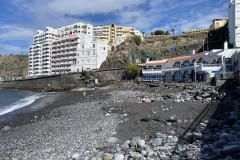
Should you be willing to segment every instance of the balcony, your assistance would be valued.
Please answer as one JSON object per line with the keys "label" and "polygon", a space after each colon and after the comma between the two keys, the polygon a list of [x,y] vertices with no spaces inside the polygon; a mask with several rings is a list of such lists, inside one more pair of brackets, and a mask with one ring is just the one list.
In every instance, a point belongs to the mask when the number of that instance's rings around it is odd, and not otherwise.
{"label": "balcony", "polygon": [[[182,65],[178,66],[180,67],[176,66],[167,67],[159,68],[150,68],[142,69],[142,73],[147,74],[151,74],[153,73],[158,74],[156,73],[160,74],[164,72],[175,71],[192,70],[194,70],[194,65],[192,64],[186,66]],[[196,66],[196,72],[203,71],[219,71],[221,69],[222,65],[223,64],[209,64],[197,63]]]}

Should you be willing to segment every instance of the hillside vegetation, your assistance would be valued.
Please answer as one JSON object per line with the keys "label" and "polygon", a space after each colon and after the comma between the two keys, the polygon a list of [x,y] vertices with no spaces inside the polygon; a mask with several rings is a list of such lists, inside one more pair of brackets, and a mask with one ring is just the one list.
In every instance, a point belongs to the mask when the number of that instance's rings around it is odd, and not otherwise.
{"label": "hillside vegetation", "polygon": [[28,71],[28,56],[12,55],[0,55],[0,77],[17,77],[26,76]]}

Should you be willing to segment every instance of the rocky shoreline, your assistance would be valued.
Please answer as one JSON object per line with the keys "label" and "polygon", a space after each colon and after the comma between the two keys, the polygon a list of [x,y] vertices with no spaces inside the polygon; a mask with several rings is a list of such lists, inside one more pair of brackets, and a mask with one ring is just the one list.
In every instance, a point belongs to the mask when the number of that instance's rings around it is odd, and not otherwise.
{"label": "rocky shoreline", "polygon": [[[240,101],[239,96],[233,91],[229,92],[226,90],[218,90],[213,87],[202,84],[194,85],[177,84],[153,87],[131,83],[124,83],[120,88],[92,91],[87,92],[87,99],[84,100],[76,96],[83,94],[80,92],[69,93],[68,98],[72,97],[76,103],[69,105],[54,107],[47,112],[39,113],[36,118],[33,114],[32,117],[33,121],[24,125],[15,126],[7,125],[1,128],[0,137],[0,159],[82,159],[101,160],[148,159],[239,159],[240,147],[240,109],[239,111]],[[137,103],[140,96],[148,97],[153,101],[150,103]],[[61,104],[61,100],[57,103]]]}

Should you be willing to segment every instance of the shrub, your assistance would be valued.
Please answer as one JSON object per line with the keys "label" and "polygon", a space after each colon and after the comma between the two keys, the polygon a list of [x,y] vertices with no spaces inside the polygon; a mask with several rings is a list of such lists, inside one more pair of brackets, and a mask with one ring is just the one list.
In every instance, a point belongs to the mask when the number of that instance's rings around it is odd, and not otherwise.
{"label": "shrub", "polygon": [[137,47],[138,46],[142,43],[142,39],[138,36],[133,36],[131,39],[132,41],[136,43]]}
{"label": "shrub", "polygon": [[87,76],[88,72],[85,70],[83,70],[81,74],[83,75],[81,76]]}
{"label": "shrub", "polygon": [[125,68],[125,77],[129,78],[130,79],[135,79],[139,74],[141,69],[139,65],[127,65]]}

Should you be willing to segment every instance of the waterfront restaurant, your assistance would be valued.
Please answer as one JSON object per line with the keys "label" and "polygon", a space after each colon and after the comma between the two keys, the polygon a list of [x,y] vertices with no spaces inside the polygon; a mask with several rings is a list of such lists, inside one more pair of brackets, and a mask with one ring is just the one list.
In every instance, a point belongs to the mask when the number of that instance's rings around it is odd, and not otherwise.
{"label": "waterfront restaurant", "polygon": [[190,81],[197,82],[203,82],[213,78],[218,79],[225,79],[234,78],[234,54],[240,51],[240,49],[227,49],[227,43],[224,44],[224,49],[216,49],[195,54],[194,50],[189,56],[176,57],[169,59],[165,59],[157,61],[151,61],[147,60],[145,69],[142,69],[143,77],[143,81],[163,81],[172,82],[170,81],[179,82],[186,82]]}

